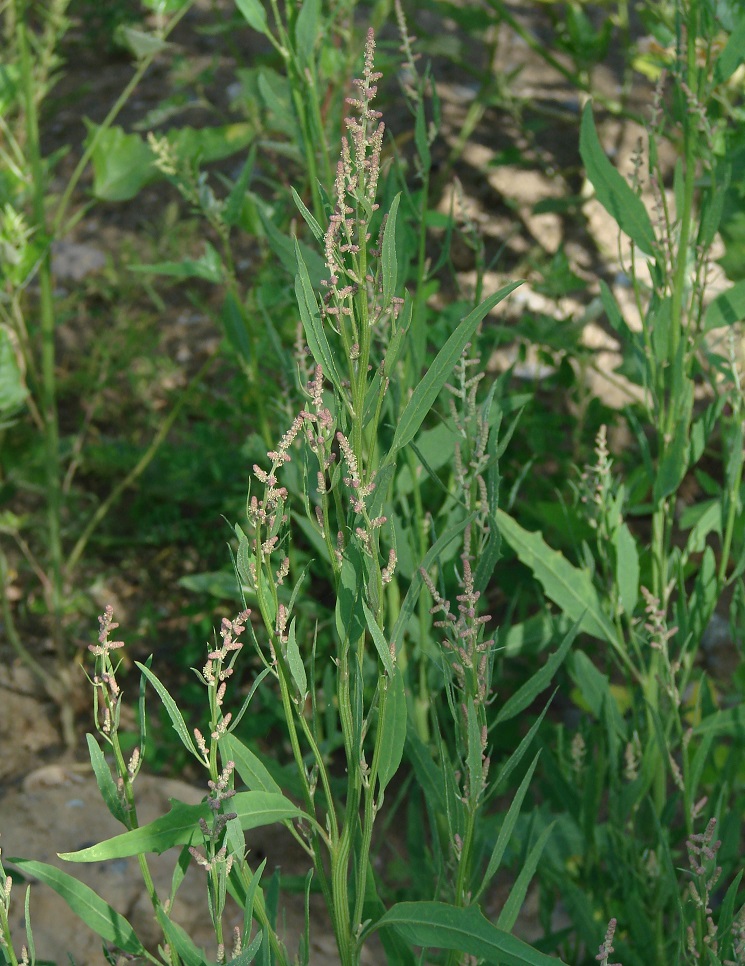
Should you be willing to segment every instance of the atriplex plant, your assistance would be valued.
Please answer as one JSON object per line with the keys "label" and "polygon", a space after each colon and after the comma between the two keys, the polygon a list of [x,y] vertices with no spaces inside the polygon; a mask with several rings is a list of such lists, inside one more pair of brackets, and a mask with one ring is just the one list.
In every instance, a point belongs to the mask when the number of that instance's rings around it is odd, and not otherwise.
{"label": "atriplex plant", "polygon": [[69,0],[33,5],[25,0],[8,0],[3,6],[4,59],[0,97],[0,126],[3,175],[0,181],[0,283],[0,376],[4,384],[1,398],[3,426],[23,406],[43,441],[43,477],[41,486],[46,506],[46,526],[40,549],[24,533],[24,520],[7,511],[0,517],[0,533],[11,537],[41,584],[56,659],[53,670],[46,669],[24,643],[5,590],[9,577],[8,556],[0,545],[0,578],[3,619],[10,643],[21,660],[32,670],[59,708],[65,739],[71,746],[75,741],[71,695],[75,658],[66,635],[67,605],[79,561],[94,530],[121,494],[146,468],[172,425],[180,407],[171,411],[138,463],[93,512],[68,547],[63,524],[66,499],[77,465],[75,446],[69,459],[61,449],[57,403],[57,330],[59,321],[52,264],[52,243],[64,239],[88,208],[85,204],[72,211],[76,188],[101,142],[172,31],[194,2],[185,0],[170,18],[159,15],[155,34],[146,38],[129,27],[124,31],[138,59],[131,78],[101,124],[92,133],[59,197],[52,195],[50,185],[56,158],[43,156],[40,123],[41,108],[61,69],[59,46],[66,31]]}
{"label": "atriplex plant", "polygon": [[[237,572],[259,609],[255,626],[248,609],[222,624],[220,645],[211,649],[199,677],[208,694],[208,732],[188,727],[177,704],[147,664],[139,664],[144,680],[155,687],[186,750],[209,772],[208,802],[192,808],[175,802],[169,815],[138,828],[133,784],[144,758],[144,737],[127,763],[118,736],[122,695],[114,662],[113,613],[103,614],[93,680],[98,731],[114,752],[115,779],[97,742],[89,736],[91,758],[104,801],[128,830],[122,835],[64,858],[85,862],[136,854],[164,939],[160,961],[142,947],[128,922],[73,878],[41,863],[15,859],[16,866],[53,886],[110,944],[153,962],[200,964],[211,961],[168,916],[173,902],[156,894],[145,853],[182,844],[174,894],[191,858],[206,870],[217,962],[226,962],[226,897],[229,892],[242,913],[233,940],[233,962],[288,963],[292,960],[275,929],[276,915],[259,883],[263,866],[252,870],[245,854],[243,830],[280,821],[306,853],[322,890],[343,966],[359,963],[364,944],[377,931],[392,963],[415,963],[412,945],[448,948],[452,964],[474,956],[539,966],[554,961],[509,934],[547,836],[536,845],[497,926],[490,924],[475,904],[500,867],[536,762],[531,765],[488,856],[479,822],[483,806],[526,755],[537,726],[491,777],[486,706],[491,690],[493,641],[483,639],[486,617],[479,614],[481,563],[496,505],[496,449],[490,438],[491,393],[483,407],[476,407],[477,374],[467,348],[485,314],[516,287],[509,284],[464,318],[409,397],[391,393],[391,381],[407,351],[412,300],[399,297],[396,239],[398,196],[382,219],[375,212],[384,126],[371,106],[376,90],[372,30],[367,40],[363,78],[358,83],[336,176],[335,205],[325,232],[298,198],[301,212],[323,247],[328,274],[325,294],[319,303],[297,245],[296,296],[312,363],[303,388],[307,401],[268,458],[268,467],[255,466],[245,528],[238,526]],[[463,537],[457,619],[425,570],[413,578],[405,595],[399,586],[394,535],[385,513],[398,460],[417,433],[456,366],[454,425],[465,436],[453,498],[462,510],[457,521],[434,542],[421,564],[433,569],[450,542]],[[374,824],[401,764],[408,732],[430,804],[440,872],[426,901],[399,903],[386,910],[372,856]],[[423,579],[444,612],[451,656],[442,667],[457,738],[450,754],[441,741],[436,760],[417,737],[406,691],[406,639]],[[239,739],[236,730],[258,687],[273,683],[279,692],[294,765],[299,804],[288,799],[264,762]],[[328,568],[336,603],[332,627],[311,629],[295,611],[306,577],[303,571],[291,592],[284,589],[302,533]],[[247,634],[264,666],[238,713],[228,711],[228,685]],[[500,720],[510,720],[546,688],[572,641],[570,634],[553,660],[501,708]],[[315,682],[321,654],[329,663],[322,706]],[[307,937],[300,949],[301,962],[310,962]],[[236,775],[249,790],[235,793]],[[346,778],[338,779],[338,749]]]}
{"label": "atriplex plant", "polygon": [[[741,877],[742,711],[721,701],[700,666],[705,636],[725,593],[731,594],[730,634],[741,646],[745,595],[745,534],[743,530],[743,391],[733,331],[716,343],[713,333],[745,317],[745,286],[740,282],[707,300],[715,242],[731,172],[733,131],[722,90],[743,58],[744,20],[721,50],[711,42],[717,26],[712,4],[697,2],[675,6],[676,42],[656,93],[646,147],[653,217],[642,200],[644,154],[640,149],[630,185],[610,164],[600,145],[589,103],[582,115],[580,151],[598,199],[632,243],[623,267],[631,281],[640,329],[625,320],[608,286],[601,282],[601,301],[623,347],[624,371],[641,389],[642,404],[627,411],[641,463],[623,482],[615,478],[604,427],[598,435],[594,463],[583,474],[570,527],[576,537],[576,564],[500,510],[496,518],[502,535],[564,613],[602,643],[601,662],[614,684],[580,651],[568,663],[582,704],[604,727],[578,731],[569,752],[556,759],[550,751],[544,793],[562,824],[566,844],[544,866],[545,879],[567,905],[578,933],[563,952],[573,962],[581,941],[592,943],[588,904],[604,918],[617,914],[622,927],[614,942],[626,966],[738,955],[736,900]],[[677,855],[693,848],[702,817],[709,816],[708,841],[716,824],[727,847],[719,857],[729,886],[719,922],[707,918],[711,881],[686,904],[672,885]],[[680,146],[671,197],[665,190],[657,146],[664,137]],[[680,490],[694,471],[707,499],[685,510]],[[711,776],[709,763],[716,739],[729,741],[717,751],[727,778]],[[633,516],[650,519],[650,541],[640,538]],[[577,864],[576,882],[566,880],[568,861]],[[609,849],[622,860],[609,861]]]}

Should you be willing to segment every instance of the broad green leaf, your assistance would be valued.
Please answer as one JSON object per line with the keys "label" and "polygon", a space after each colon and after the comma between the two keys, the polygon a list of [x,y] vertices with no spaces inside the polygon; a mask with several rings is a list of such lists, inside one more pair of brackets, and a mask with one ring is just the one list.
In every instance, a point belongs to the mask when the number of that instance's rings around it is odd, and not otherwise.
{"label": "broad green leaf", "polygon": [[588,177],[594,188],[598,200],[614,219],[622,231],[647,255],[653,255],[655,247],[655,233],[648,213],[642,201],[608,159],[603,150],[599,141],[594,123],[591,102],[585,105],[582,118],[580,137],[580,152]]}
{"label": "broad green leaf", "polygon": [[226,159],[248,147],[255,135],[255,129],[247,122],[236,122],[231,124],[207,126],[197,128],[186,126],[169,130],[165,136],[179,158],[192,164],[203,165]]}
{"label": "broad green leaf", "polygon": [[264,7],[262,0],[235,0],[238,9],[251,28],[262,34],[269,35],[267,16]]}
{"label": "broad green leaf", "polygon": [[147,274],[156,274],[180,278],[196,277],[219,285],[223,280],[223,266],[219,254],[210,243],[205,242],[205,253],[198,259],[184,259],[178,262],[166,262],[151,264],[140,264],[129,267],[131,271]]}
{"label": "broad green leaf", "polygon": [[319,33],[319,0],[303,0],[302,5],[295,24],[295,40],[297,55],[302,64],[307,66],[312,63],[313,55]]}
{"label": "broad green leaf", "polygon": [[391,655],[390,646],[367,603],[362,598],[361,603],[365,616],[368,629],[370,633],[379,658],[389,678],[393,676],[394,672],[394,668],[393,659]]}
{"label": "broad green leaf", "polygon": [[726,326],[731,326],[745,319],[745,279],[738,282],[716,297],[708,306],[703,316],[702,325],[703,331],[707,332],[714,329]]}
{"label": "broad green leaf", "polygon": [[235,736],[232,732],[220,739],[220,747],[224,763],[230,759],[235,763],[236,771],[249,790],[266,792],[281,795],[281,788],[256,754]]}
{"label": "broad green leaf", "polygon": [[540,693],[548,687],[556,672],[563,662],[579,630],[579,623],[575,623],[567,634],[555,653],[551,655],[544,665],[508,699],[497,714],[496,723],[509,720],[517,715],[530,705]]}
{"label": "broad green leaf", "polygon": [[574,567],[563,555],[548,546],[539,532],[529,532],[522,527],[508,514],[499,509],[495,512],[501,534],[513,548],[524,565],[528,567],[543,587],[545,593],[572,621],[579,621],[581,630],[618,647],[614,626],[601,608],[597,593],[587,572]]}
{"label": "broad green leaf", "polygon": [[670,445],[666,448],[657,470],[653,488],[653,493],[655,504],[676,492],[686,474],[688,467],[689,441],[687,431],[688,420],[684,418],[677,421]]}
{"label": "broad green leaf", "polygon": [[93,193],[96,198],[107,201],[123,201],[133,199],[144,185],[160,176],[154,162],[153,154],[147,144],[136,134],[128,134],[120,127],[114,126],[106,130],[101,130],[91,122],[85,121],[88,131],[86,147],[96,138],[96,144],[92,155],[93,179]]}
{"label": "broad green leaf", "polygon": [[306,670],[299,649],[296,638],[296,619],[293,617],[289,628],[287,646],[287,661],[294,683],[298,690],[301,700],[304,701],[308,692]]}
{"label": "broad green leaf", "polygon": [[401,196],[400,191],[394,198],[389,210],[386,222],[382,246],[383,306],[389,305],[391,298],[396,294],[397,276],[396,234],[396,219]]}
{"label": "broad green leaf", "polygon": [[737,69],[745,58],[745,17],[742,17],[732,31],[724,48],[719,55],[714,65],[713,77],[716,84],[721,84],[727,81]]}
{"label": "broad green leaf", "polygon": [[25,875],[31,876],[46,884],[61,896],[73,912],[90,928],[107,942],[113,943],[124,952],[137,956],[144,954],[145,951],[128,920],[118,913],[89,887],[69,874],[43,862],[16,858],[8,859]]}
{"label": "broad green leaf", "polygon": [[694,735],[705,735],[712,734],[718,737],[728,737],[735,738],[741,743],[745,742],[745,706],[741,704],[715,713],[707,717],[693,728]]}
{"label": "broad green leaf", "polygon": [[498,927],[509,931],[513,929],[520,911],[524,903],[528,888],[533,877],[549,836],[553,830],[554,822],[544,828],[521,867],[519,874],[501,911],[497,923]]}
{"label": "broad green leaf", "polygon": [[382,793],[396,773],[400,765],[406,740],[407,724],[407,709],[403,675],[399,668],[395,667],[394,671],[386,680],[387,691],[384,706],[379,725],[382,731],[377,775],[379,784],[379,791]]}
{"label": "broad green leaf", "polygon": [[515,828],[523,802],[540,756],[538,751],[513,798],[509,808],[503,820],[476,898],[478,898],[489,884],[499,868]]}
{"label": "broad green leaf", "polygon": [[467,344],[473,337],[479,325],[487,313],[519,286],[522,282],[512,282],[485,300],[467,316],[463,319],[439,352],[426,374],[416,387],[401,416],[394,435],[388,458],[391,459],[394,453],[413,439],[431,408]]}
{"label": "broad green leaf", "polygon": [[125,825],[128,824],[127,812],[118,793],[117,787],[103,753],[95,737],[90,733],[86,735],[91,763],[101,795],[108,809],[115,819]]}
{"label": "broad green leaf", "polygon": [[625,612],[629,617],[633,616],[638,598],[640,566],[636,543],[626,523],[622,523],[614,535],[614,545],[616,557],[616,577],[621,603]]}
{"label": "broad green leaf", "polygon": [[366,625],[364,609],[365,603],[362,596],[362,586],[365,570],[361,552],[354,538],[345,550],[342,561],[335,613],[336,628],[339,639],[343,644],[357,641],[363,636]]}
{"label": "broad green leaf", "polygon": [[561,961],[536,950],[528,944],[495,926],[485,918],[479,908],[472,906],[458,908],[441,902],[404,902],[394,905],[372,928],[392,927],[413,945],[455,950],[462,953],[482,958],[502,966],[560,966]]}
{"label": "broad green leaf", "polygon": [[154,688],[160,697],[169,716],[173,727],[187,750],[200,761],[203,761],[188,730],[182,715],[175,701],[164,686],[150,668],[139,662],[134,662],[144,676]]}

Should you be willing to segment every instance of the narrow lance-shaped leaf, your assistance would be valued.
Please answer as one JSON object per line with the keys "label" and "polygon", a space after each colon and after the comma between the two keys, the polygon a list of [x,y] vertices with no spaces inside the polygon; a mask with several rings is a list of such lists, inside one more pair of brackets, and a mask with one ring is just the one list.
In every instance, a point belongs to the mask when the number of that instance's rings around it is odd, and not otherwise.
{"label": "narrow lance-shaped leaf", "polygon": [[305,700],[308,692],[307,687],[307,678],[304,664],[299,649],[296,638],[296,621],[294,617],[291,622],[288,634],[287,649],[287,661],[293,680],[302,700]]}
{"label": "narrow lance-shaped leaf", "polygon": [[478,326],[491,309],[504,299],[522,283],[518,281],[509,284],[485,300],[461,321],[440,351],[422,380],[416,387],[400,418],[389,453],[389,460],[401,448],[413,439],[451,373],[465,346],[472,338]]}
{"label": "narrow lance-shaped leaf", "polygon": [[143,675],[155,689],[161,698],[174,728],[182,742],[189,752],[201,761],[201,757],[187,728],[185,722],[178,706],[165,687],[148,667],[139,662],[135,662]]}
{"label": "narrow lance-shaped leaf", "polygon": [[496,512],[497,521],[502,535],[513,548],[522,562],[528,567],[541,584],[547,596],[552,600],[574,621],[579,621],[582,630],[619,648],[614,626],[602,609],[595,589],[588,573],[573,566],[563,555],[548,546],[539,532],[529,532],[522,527],[508,514],[498,508]]}
{"label": "narrow lance-shaped leaf", "polygon": [[557,650],[536,673],[507,700],[500,710],[496,718],[497,724],[515,717],[532,703],[539,694],[548,687],[554,675],[564,660],[579,630],[579,623],[575,623],[562,642]]}
{"label": "narrow lance-shaped leaf", "polygon": [[496,841],[488,862],[486,870],[482,878],[482,883],[475,898],[479,897],[488,886],[499,868],[516,825],[522,805],[538,761],[540,751],[535,756],[513,799],[501,825]]}
{"label": "narrow lance-shaped leaf", "polygon": [[594,188],[598,200],[614,219],[620,228],[645,254],[653,255],[655,246],[655,234],[649,215],[642,201],[607,158],[598,138],[594,123],[591,105],[588,101],[583,112],[580,135],[580,152],[588,177]]}
{"label": "narrow lance-shaped leaf", "polygon": [[113,816],[123,824],[127,825],[127,813],[118,792],[116,784],[111,774],[110,768],[98,743],[93,735],[87,734],[86,736],[91,763],[96,779],[99,790],[108,809]]}
{"label": "narrow lance-shaped leaf", "polygon": [[118,913],[89,887],[69,874],[46,863],[25,859],[13,858],[9,860],[25,875],[31,876],[46,884],[61,896],[73,912],[90,928],[107,942],[113,943],[123,951],[136,956],[144,954],[144,949],[127,919]]}
{"label": "narrow lance-shaped leaf", "polygon": [[407,725],[407,710],[403,674],[397,666],[392,675],[386,679],[387,692],[379,726],[382,730],[377,776],[381,793],[392,779],[400,766],[406,739]]}
{"label": "narrow lance-shaped leaf", "polygon": [[399,193],[395,197],[390,207],[386,222],[382,247],[383,302],[384,307],[388,305],[395,294],[397,282],[397,261],[395,244],[396,240],[396,220],[401,194]]}
{"label": "narrow lance-shaped leaf", "polygon": [[341,381],[321,319],[317,301],[298,241],[295,238],[295,251],[297,263],[297,274],[295,284],[296,295],[306,340],[317,364],[321,365],[325,375],[331,380],[339,393],[345,398]]}
{"label": "narrow lance-shaped leaf", "polygon": [[531,850],[522,866],[508,898],[500,913],[497,924],[499,928],[511,931],[515,924],[518,914],[524,903],[528,888],[533,877],[549,836],[553,829],[554,823],[550,823],[541,833]]}

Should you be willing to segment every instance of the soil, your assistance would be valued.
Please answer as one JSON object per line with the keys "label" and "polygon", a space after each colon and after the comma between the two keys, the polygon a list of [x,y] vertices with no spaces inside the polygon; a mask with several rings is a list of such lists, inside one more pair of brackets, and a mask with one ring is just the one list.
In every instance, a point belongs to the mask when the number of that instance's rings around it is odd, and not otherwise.
{"label": "soil", "polygon": [[[623,309],[633,315],[632,297],[619,268],[617,227],[595,200],[582,203],[583,215],[533,212],[537,201],[582,193],[575,137],[578,105],[576,92],[503,25],[495,68],[504,78],[521,69],[509,86],[515,99],[529,98],[531,118],[544,118],[540,133],[518,128],[515,118],[490,107],[484,114],[455,165],[469,215],[487,244],[487,258],[504,245],[500,270],[487,272],[485,290],[492,291],[529,264],[530,254],[565,252],[574,271],[585,279],[607,279]],[[61,746],[56,714],[29,674],[0,640],[0,811],[3,857],[22,856],[63,865],[55,856],[104,839],[121,830],[102,805],[82,744],[75,754]],[[93,561],[88,565],[86,591],[99,610],[112,602],[122,627],[135,627],[155,639],[177,640],[192,615],[174,590],[176,578],[199,562],[145,554],[130,566]],[[142,232],[164,218],[175,199],[160,187],[148,188],[127,205],[97,205],[80,221],[71,236],[55,244],[54,261],[58,286],[65,290],[103,285],[107,270],[128,247],[141,245]],[[56,98],[59,107],[46,128],[50,146],[81,143],[81,116],[101,119],[132,73],[128,60],[91,49],[81,37],[73,45]],[[168,354],[167,378],[151,388],[150,406],[163,406],[173,389],[186,385],[205,359],[216,355],[221,337],[204,306],[197,308],[173,286],[166,291],[165,320],[156,339],[157,351]],[[216,38],[193,29],[208,22],[216,5],[203,0],[176,33],[164,64],[151,70],[127,109],[121,123],[129,126],[159,104],[167,90],[167,66],[182,56],[191,64],[213,64],[215,90],[228,87],[234,66]],[[31,910],[38,959],[63,964],[70,950],[77,966],[99,966],[104,960],[99,941],[74,919],[65,905],[49,888],[33,887]],[[77,866],[74,871],[132,921],[141,937],[157,939],[135,861]],[[624,405],[636,390],[619,376],[608,377],[620,360],[617,342],[604,324],[588,320],[581,336],[593,359],[585,375],[589,392],[615,407]],[[434,71],[443,112],[442,158],[447,160],[477,91],[470,76],[457,72],[449,59],[435,60]],[[167,810],[169,798],[196,803],[205,790],[177,779],[143,774],[138,779],[140,817],[145,822]],[[191,870],[176,916],[212,957],[211,930],[198,870]],[[528,308],[558,319],[581,318],[587,305],[568,296],[558,303],[544,297],[528,281],[507,304],[507,322]],[[249,850],[268,857],[267,873],[277,866],[290,875],[306,873],[306,863],[274,829],[248,835]],[[604,119],[600,126],[603,143],[614,145],[615,162],[627,173],[642,129],[631,120]],[[337,962],[325,915],[314,903],[311,964],[321,966]],[[62,358],[74,364],[88,343],[70,323],[62,329]],[[286,905],[288,946],[294,949],[302,927],[302,900],[289,897]],[[594,84],[609,97],[618,96],[618,65],[610,63],[594,72]],[[462,43],[454,25],[424,12],[412,32],[440,32]],[[454,251],[461,287],[473,286],[476,276],[469,251]],[[533,168],[491,162],[511,145],[535,161]],[[650,87],[641,82],[630,97],[629,108],[642,114],[649,110]],[[496,374],[515,361],[515,345],[496,350],[488,366]],[[515,932],[529,939],[541,933],[530,903]],[[530,382],[540,378],[542,362],[528,353],[519,374]],[[156,881],[169,882],[171,857],[167,854],[156,861]],[[28,591],[19,577],[5,590],[13,604]],[[515,12],[527,23],[541,5],[515,3]],[[44,653],[45,629],[32,623],[26,629]],[[22,894],[14,896],[14,925],[22,935]],[[441,211],[450,210],[453,187],[445,183],[440,201]],[[68,175],[76,159],[75,150],[62,163],[61,176]],[[217,528],[216,555],[225,543]],[[372,948],[366,962],[377,962]],[[91,727],[81,716],[81,731]]]}

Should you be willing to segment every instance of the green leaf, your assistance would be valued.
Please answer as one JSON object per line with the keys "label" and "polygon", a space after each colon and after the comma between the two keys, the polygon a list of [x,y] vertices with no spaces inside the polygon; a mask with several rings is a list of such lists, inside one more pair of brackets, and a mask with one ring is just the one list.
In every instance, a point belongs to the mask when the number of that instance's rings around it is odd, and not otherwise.
{"label": "green leaf", "polygon": [[435,562],[445,549],[475,518],[474,512],[442,533],[427,553],[414,573],[391,635],[391,646],[396,650],[408,623],[414,611],[423,582],[420,569],[427,570]]}
{"label": "green leaf", "polygon": [[653,255],[656,241],[653,227],[644,204],[607,158],[600,144],[594,123],[591,105],[589,101],[585,106],[582,117],[580,137],[580,153],[589,179],[595,190],[597,199],[615,220],[620,228],[645,254]]}
{"label": "green leaf", "polygon": [[31,876],[46,884],[61,896],[70,908],[85,924],[106,941],[114,944],[123,951],[136,956],[144,954],[145,950],[127,919],[118,913],[89,887],[69,874],[43,862],[16,858],[9,859],[24,875]]}
{"label": "green leaf", "polygon": [[633,614],[638,600],[639,578],[640,571],[638,550],[634,539],[626,523],[622,523],[614,535],[614,545],[616,556],[616,577],[621,603],[625,612],[630,618]]}
{"label": "green leaf", "polygon": [[666,448],[662,459],[659,464],[653,487],[653,495],[656,504],[670,495],[676,492],[686,474],[688,467],[689,441],[688,436],[688,420],[684,418],[677,420],[671,444]]}
{"label": "green leaf", "polygon": [[238,9],[251,28],[258,32],[269,36],[268,23],[264,5],[260,0],[235,0]]}
{"label": "green leaf", "polygon": [[731,326],[745,319],[745,279],[740,281],[716,297],[708,306],[703,316],[702,327],[704,332],[726,326]]}
{"label": "green leaf", "polygon": [[99,790],[108,809],[115,819],[125,825],[129,824],[127,812],[120,798],[108,764],[102,751],[95,737],[90,733],[86,735],[91,763],[96,779]]}
{"label": "green leaf", "polygon": [[480,896],[498,870],[501,863],[517,822],[521,808],[540,755],[540,750],[534,758],[528,770],[512,800],[509,808],[503,820],[476,898]]}
{"label": "green leaf", "polygon": [[247,321],[241,304],[233,291],[228,290],[220,312],[220,319],[228,341],[239,359],[245,364],[251,363],[251,344],[247,327]]}
{"label": "green leaf", "polygon": [[151,264],[141,264],[130,266],[131,271],[147,274],[157,274],[179,278],[196,277],[217,284],[223,283],[223,267],[221,259],[217,251],[210,243],[205,242],[205,253],[198,259],[184,259],[179,262],[166,262]]}
{"label": "green leaf", "polygon": [[230,760],[234,761],[238,774],[249,790],[255,790],[273,793],[281,795],[281,788],[256,754],[232,733],[221,737],[220,746],[224,762]]}
{"label": "green leaf", "polygon": [[714,65],[713,77],[715,84],[721,84],[727,81],[737,69],[745,58],[745,17],[742,17],[733,30],[724,48],[721,52]]}
{"label": "green leaf", "polygon": [[[144,826],[124,833],[85,849],[70,853],[60,853],[60,858],[73,862],[95,862],[137,855],[144,852],[154,852],[158,854],[176,845],[192,844],[195,836],[202,834],[199,824],[200,819],[207,820],[212,813],[207,803],[192,806],[171,799],[171,810],[165,815]],[[301,816],[302,812],[281,794],[258,791],[249,791],[236,794],[230,801],[230,810],[236,812],[242,828],[246,830]]]}
{"label": "green leaf", "polygon": [[386,222],[382,246],[383,303],[384,307],[389,305],[391,298],[396,294],[397,276],[396,233],[396,219],[401,196],[400,191],[394,198],[389,210]]}
{"label": "green leaf", "polygon": [[554,823],[550,823],[542,832],[521,867],[519,875],[512,888],[509,896],[500,913],[497,924],[499,928],[511,931],[514,926],[525,899],[528,888],[533,877],[549,836],[553,829]]}
{"label": "green leaf", "polygon": [[176,952],[185,966],[213,966],[212,962],[207,958],[203,950],[199,950],[183,927],[171,920],[163,908],[159,907],[156,912],[156,917],[163,931],[164,936],[172,950]]}
{"label": "green leaf", "polygon": [[339,393],[344,397],[342,383],[323,326],[318,305],[298,241],[295,239],[295,251],[298,269],[295,282],[295,290],[306,340],[317,364],[321,365],[325,376],[331,380]]}
{"label": "green leaf", "polygon": [[298,690],[301,701],[304,701],[308,693],[306,671],[299,649],[296,638],[296,619],[293,617],[289,628],[287,646],[287,661],[294,683]]}
{"label": "green leaf", "polygon": [[130,26],[120,25],[116,31],[116,39],[129,49],[137,59],[141,59],[164,50],[168,46],[167,42],[156,34],[140,30]]}
{"label": "green leaf", "polygon": [[548,659],[544,665],[507,700],[500,710],[496,718],[497,724],[515,717],[532,703],[538,695],[548,687],[556,672],[563,662],[579,630],[580,624],[576,622],[566,635],[556,652]]}
{"label": "green leaf", "polygon": [[379,726],[381,730],[380,751],[377,774],[380,793],[384,790],[396,773],[400,765],[406,740],[407,726],[407,708],[403,674],[397,666],[386,681],[387,692]]}
{"label": "green leaf", "polygon": [[535,949],[523,941],[501,930],[488,921],[476,906],[460,908],[443,903],[427,902],[403,902],[395,905],[371,928],[392,927],[410,943],[421,946],[455,950],[462,953],[483,958],[490,962],[497,962],[502,966],[560,966],[560,961]]}
{"label": "green leaf", "polygon": [[59,853],[61,859],[72,862],[96,862],[119,858],[124,858],[146,852],[154,852],[158,854],[176,845],[192,844],[195,834],[200,836],[199,819],[208,819],[211,813],[209,806],[205,803],[198,805],[188,805],[171,799],[171,810],[165,815],[144,826],[128,831],[85,849],[69,853]]}
{"label": "green leaf", "polygon": [[281,794],[258,791],[238,792],[229,802],[230,811],[236,812],[241,827],[244,831],[269,825],[289,819],[301,818],[310,823],[312,819]]}
{"label": "green leaf", "polygon": [[407,757],[413,766],[417,781],[424,795],[425,799],[438,815],[444,815],[447,807],[441,772],[435,764],[429,746],[425,744],[417,734],[413,723],[409,723],[407,730]]}
{"label": "green leaf", "polygon": [[3,325],[0,329],[0,417],[5,414],[11,414],[20,408],[28,394],[9,333]]}
{"label": "green leaf", "polygon": [[94,176],[93,193],[96,198],[107,201],[123,201],[133,199],[144,185],[160,176],[154,162],[153,154],[147,144],[136,134],[128,134],[120,127],[114,126],[104,131],[86,119],[87,132],[86,147],[96,138],[96,144],[91,158]]}
{"label": "green leaf", "polygon": [[466,704],[466,716],[467,746],[466,763],[468,778],[469,796],[472,802],[477,802],[480,798],[484,788],[481,736],[476,710],[473,698],[469,697]]}
{"label": "green leaf", "polygon": [[745,708],[742,704],[716,713],[707,717],[692,729],[695,736],[712,734],[718,737],[728,737],[735,738],[743,744],[745,740]]}
{"label": "green leaf", "polygon": [[613,625],[602,609],[597,593],[587,572],[576,568],[561,554],[548,546],[539,532],[530,532],[521,527],[515,520],[499,508],[496,512],[497,521],[502,535],[513,548],[522,562],[528,567],[543,587],[545,593],[572,621],[579,621],[581,630],[611,644],[615,648],[619,647]]}
{"label": "green leaf", "polygon": [[310,228],[317,242],[322,243],[324,236],[323,230],[317,220],[304,203],[297,192],[294,187],[291,187],[291,193],[297,207],[306,222]]}
{"label": "green leaf", "polygon": [[623,718],[620,713],[617,702],[611,690],[609,678],[597,669],[588,656],[582,651],[576,651],[571,655],[570,666],[570,671],[587,706],[599,720],[604,716],[611,733],[619,738],[624,739],[626,731]]}
{"label": "green leaf", "polygon": [[366,624],[364,609],[365,603],[361,593],[364,576],[364,564],[360,550],[353,538],[343,554],[335,612],[336,629],[340,641],[345,645],[349,642],[356,642],[363,636]]}
{"label": "green leaf", "polygon": [[227,225],[234,226],[239,222],[248,187],[252,176],[256,158],[256,146],[252,145],[245,162],[239,175],[232,187],[225,203],[223,218]]}
{"label": "green leaf", "polygon": [[302,5],[295,24],[295,41],[298,58],[301,63],[307,66],[311,64],[315,47],[319,32],[319,18],[320,10],[318,0],[303,0]]}
{"label": "green leaf", "polygon": [[462,320],[439,352],[424,377],[416,387],[401,416],[395,432],[388,459],[390,460],[395,452],[412,440],[432,406],[462,353],[465,346],[472,338],[478,326],[491,309],[504,299],[522,283],[518,281],[509,284],[485,300],[467,316]]}
{"label": "green leaf", "polygon": [[198,761],[203,761],[188,730],[182,715],[175,701],[154,673],[146,666],[139,662],[134,662],[144,676],[155,689],[162,701],[174,728],[185,747]]}
{"label": "green leaf", "polygon": [[361,598],[361,604],[372,639],[380,660],[389,678],[393,676],[394,672],[394,666],[389,644],[376,620],[374,615],[365,601]]}

